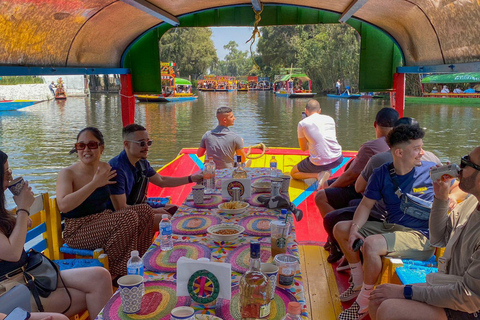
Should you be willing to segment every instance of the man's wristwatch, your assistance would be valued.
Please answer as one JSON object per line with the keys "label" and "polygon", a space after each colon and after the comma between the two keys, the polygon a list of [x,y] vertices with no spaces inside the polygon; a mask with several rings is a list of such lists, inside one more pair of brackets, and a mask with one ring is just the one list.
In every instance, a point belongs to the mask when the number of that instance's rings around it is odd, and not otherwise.
{"label": "man's wristwatch", "polygon": [[405,285],[404,288],[404,294],[403,292],[405,299],[411,300],[413,296],[413,294],[412,285]]}

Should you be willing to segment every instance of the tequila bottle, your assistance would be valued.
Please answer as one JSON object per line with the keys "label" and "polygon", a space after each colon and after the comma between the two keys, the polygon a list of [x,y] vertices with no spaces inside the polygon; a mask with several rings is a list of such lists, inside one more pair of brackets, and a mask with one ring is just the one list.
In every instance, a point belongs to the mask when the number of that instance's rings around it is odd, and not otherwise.
{"label": "tequila bottle", "polygon": [[239,287],[240,293],[240,310],[242,319],[265,319],[269,317],[270,313],[270,307],[271,287],[268,282],[268,278],[260,271],[260,243],[257,241],[251,241],[250,248],[250,268],[241,278]]}
{"label": "tequila bottle", "polygon": [[236,157],[235,166],[234,170],[232,174],[232,178],[236,179],[240,179],[247,178],[247,172],[243,169],[243,165],[241,161],[241,156],[237,155]]}

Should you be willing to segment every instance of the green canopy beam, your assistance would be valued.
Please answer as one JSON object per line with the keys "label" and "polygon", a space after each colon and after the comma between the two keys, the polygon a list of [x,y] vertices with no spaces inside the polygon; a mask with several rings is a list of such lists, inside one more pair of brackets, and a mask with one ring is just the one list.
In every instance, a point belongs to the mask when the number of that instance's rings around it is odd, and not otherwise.
{"label": "green canopy beam", "polygon": [[473,73],[465,73],[447,74],[443,74],[433,75],[423,78],[421,82],[424,83],[475,83],[480,82],[480,73],[476,73],[472,72]]}

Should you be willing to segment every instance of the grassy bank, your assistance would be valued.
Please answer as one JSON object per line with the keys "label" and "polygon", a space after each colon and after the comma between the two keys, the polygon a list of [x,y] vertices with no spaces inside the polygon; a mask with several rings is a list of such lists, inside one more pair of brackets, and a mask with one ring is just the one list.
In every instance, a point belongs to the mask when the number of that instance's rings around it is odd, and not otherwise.
{"label": "grassy bank", "polygon": [[29,84],[43,84],[44,82],[43,78],[39,77],[29,76],[2,76],[0,79],[0,85],[8,85]]}

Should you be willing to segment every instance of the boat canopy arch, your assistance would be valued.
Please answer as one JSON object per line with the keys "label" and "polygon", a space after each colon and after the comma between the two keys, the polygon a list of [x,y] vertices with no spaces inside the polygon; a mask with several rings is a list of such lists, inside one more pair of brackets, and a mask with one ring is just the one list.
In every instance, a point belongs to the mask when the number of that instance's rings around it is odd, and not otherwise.
{"label": "boat canopy arch", "polygon": [[190,81],[182,78],[175,78],[174,82],[176,86],[177,85],[190,85],[191,87],[192,83]]}
{"label": "boat canopy arch", "polygon": [[290,74],[282,77],[279,81],[280,81],[284,82],[294,78],[301,80],[303,82],[310,81],[310,78],[305,74]]}
{"label": "boat canopy arch", "polygon": [[[90,68],[131,68],[134,90],[139,91],[157,91],[161,76],[152,74],[158,59],[158,39],[172,27],[252,26],[255,20],[251,2],[244,0],[222,0],[202,1],[180,0],[73,0],[64,1],[44,0],[18,0],[0,2],[0,75],[29,74],[60,74],[62,67],[80,68],[74,72],[86,74],[96,71]],[[277,25],[332,23],[344,22],[355,28],[362,36],[360,67],[360,89],[370,89],[391,87],[393,74],[399,66],[415,67],[436,66],[449,66],[448,72],[455,72],[457,64],[468,63],[469,71],[480,71],[480,7],[476,1],[455,0],[441,1],[413,0],[363,0],[359,1],[343,0],[262,0],[264,6],[260,26]],[[139,56],[136,47],[143,50]],[[40,71],[33,67],[44,67]]]}
{"label": "boat canopy arch", "polygon": [[428,76],[423,78],[421,82],[425,84],[432,83],[469,83],[480,83],[480,73],[470,72],[472,73],[465,73],[445,74],[441,74]]}

